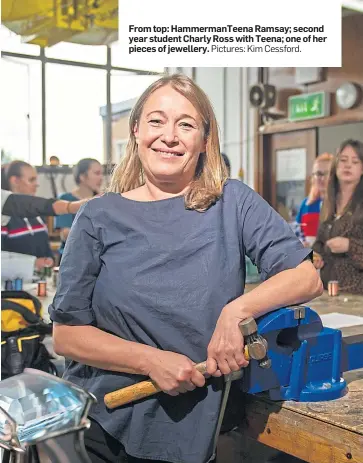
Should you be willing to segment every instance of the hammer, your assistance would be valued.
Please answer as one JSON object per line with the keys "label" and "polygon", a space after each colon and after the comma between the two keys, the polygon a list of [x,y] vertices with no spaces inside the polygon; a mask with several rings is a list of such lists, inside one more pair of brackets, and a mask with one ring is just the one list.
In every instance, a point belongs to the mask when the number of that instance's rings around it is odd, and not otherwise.
{"label": "hammer", "polygon": [[[244,356],[246,360],[255,359],[261,368],[271,368],[271,361],[267,355],[268,346],[266,340],[257,333],[257,325],[254,318],[250,317],[240,322],[239,327],[244,338]],[[157,384],[150,380],[146,380],[135,384],[112,392],[105,395],[104,400],[107,407],[111,409],[148,397],[161,391]],[[207,373],[206,361],[196,364],[195,368],[205,376]],[[236,379],[241,376],[235,375]]]}

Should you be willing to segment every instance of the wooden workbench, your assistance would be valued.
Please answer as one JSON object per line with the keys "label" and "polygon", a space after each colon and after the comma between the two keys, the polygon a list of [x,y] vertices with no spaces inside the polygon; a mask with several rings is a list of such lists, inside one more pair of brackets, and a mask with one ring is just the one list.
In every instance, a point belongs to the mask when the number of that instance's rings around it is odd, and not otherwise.
{"label": "wooden workbench", "polygon": [[[311,463],[363,463],[363,369],[344,374],[350,391],[344,398],[328,402],[298,403],[292,401],[272,402],[264,395],[246,395],[246,418],[242,427],[223,439],[217,463],[263,463],[267,455],[271,454],[271,450],[260,444],[264,444],[271,448],[283,451]],[[363,296],[343,295],[329,297],[325,292],[322,296],[307,304],[321,315],[334,312],[339,313],[363,316]],[[53,301],[54,289],[49,281],[47,298],[41,298],[46,316],[48,305]],[[343,335],[363,333],[363,325],[342,329]],[[31,285],[30,292],[36,293],[36,285]],[[252,289],[255,285],[247,285],[247,291]]]}
{"label": "wooden workbench", "polygon": [[[344,376],[348,384],[349,393],[342,398],[334,401],[301,403],[291,401],[279,402],[273,402],[264,395],[246,395],[246,417],[245,424],[238,430],[240,434],[251,439],[300,458],[305,461],[312,463],[363,463],[363,369],[347,372]],[[307,304],[321,315],[333,312],[352,315],[363,316],[363,296],[359,296],[343,294],[336,297],[329,297],[325,292],[322,296]],[[363,326],[342,328],[343,335],[363,333]],[[252,448],[250,456],[245,452],[243,461],[260,463],[264,460],[255,459],[256,446]]]}

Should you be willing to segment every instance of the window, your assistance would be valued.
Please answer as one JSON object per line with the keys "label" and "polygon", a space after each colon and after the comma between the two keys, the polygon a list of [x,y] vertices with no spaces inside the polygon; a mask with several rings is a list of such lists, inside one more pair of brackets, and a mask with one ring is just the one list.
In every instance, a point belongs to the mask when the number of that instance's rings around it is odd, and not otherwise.
{"label": "window", "polygon": [[116,159],[112,161],[118,163],[122,159],[126,152],[126,148],[128,141],[127,139],[122,139],[124,140],[118,140],[115,142],[116,146]]}
{"label": "window", "polygon": [[96,158],[101,162],[105,162],[104,155],[103,124],[99,109],[106,104],[106,71],[102,70],[48,63],[46,67],[46,114],[47,160],[52,155],[57,155],[62,164],[76,164],[81,158],[88,157]]}
{"label": "window", "polygon": [[94,64],[106,64],[107,58],[107,50],[106,46],[97,46],[83,45],[71,43],[62,42],[50,47],[45,49],[45,53],[47,57],[52,58],[68,60],[73,61],[86,62]]}
{"label": "window", "polygon": [[[2,84],[0,92],[3,96],[0,129],[0,144],[3,159],[23,159],[35,165],[41,165],[43,161],[47,162],[52,155],[58,156],[62,164],[74,164],[84,157],[93,157],[107,163],[108,136],[110,128],[112,133],[112,160],[118,161],[124,152],[124,142],[128,136],[128,121],[129,115],[136,100],[149,85],[160,77],[165,68],[150,69],[151,74],[138,74],[133,70],[120,70],[113,67],[124,67],[120,59],[118,43],[111,45],[111,63],[107,61],[107,47],[103,45],[92,46],[73,43],[61,42],[42,51],[39,46],[23,43],[24,39],[0,25],[0,38],[2,49]],[[112,112],[111,118],[107,118],[107,71],[111,64],[111,84],[110,88]],[[96,36],[100,44],[111,40],[113,32],[106,37]],[[42,101],[43,89],[45,93],[45,102]],[[27,60],[19,55],[28,55]],[[46,88],[41,88],[44,81]]]}
{"label": "window", "polygon": [[5,51],[20,53],[31,55],[39,55],[40,51],[40,47],[37,45],[27,44],[22,42],[22,38],[18,35],[12,32],[4,26],[0,25],[0,39],[1,49]]}
{"label": "window", "polygon": [[41,99],[41,63],[35,60],[24,59],[6,56],[1,59],[1,91],[2,111],[0,111],[0,140],[2,152],[6,161],[13,160],[24,160],[34,165],[42,165],[42,134]]}
{"label": "window", "polygon": [[111,102],[116,104],[132,99],[139,97],[147,87],[160,78],[160,75],[137,75],[133,73],[129,72],[123,72],[114,70],[111,74]]}

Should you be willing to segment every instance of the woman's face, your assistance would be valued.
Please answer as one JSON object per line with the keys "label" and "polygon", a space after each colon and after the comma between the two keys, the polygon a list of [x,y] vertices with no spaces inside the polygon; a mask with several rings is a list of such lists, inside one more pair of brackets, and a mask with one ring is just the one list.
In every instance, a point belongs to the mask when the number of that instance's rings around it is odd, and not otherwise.
{"label": "woman's face", "polygon": [[80,177],[81,186],[82,185],[86,186],[94,192],[98,193],[101,188],[103,180],[103,175],[102,166],[97,162],[92,162],[86,174],[82,174]]}
{"label": "woman's face", "polygon": [[314,164],[312,175],[314,184],[318,189],[321,194],[324,194],[327,188],[329,177],[331,163],[328,161],[316,161]]}
{"label": "woman's face", "polygon": [[363,164],[355,151],[351,146],[346,146],[340,154],[338,160],[336,172],[337,177],[340,183],[343,183],[357,185],[359,182],[363,173]]}
{"label": "woman's face", "polygon": [[196,168],[200,153],[205,151],[205,144],[203,127],[201,118],[196,109],[189,100],[169,86],[164,86],[151,94],[144,105],[142,113],[134,132],[138,146],[138,153],[146,175],[151,182],[162,183],[173,183],[177,185],[187,185],[194,177]]}
{"label": "woman's face", "polygon": [[21,169],[21,174],[19,177],[13,176],[9,179],[11,190],[14,193],[30,195],[35,195],[37,190],[38,185],[37,180],[37,173],[36,169],[31,166],[22,166]]}

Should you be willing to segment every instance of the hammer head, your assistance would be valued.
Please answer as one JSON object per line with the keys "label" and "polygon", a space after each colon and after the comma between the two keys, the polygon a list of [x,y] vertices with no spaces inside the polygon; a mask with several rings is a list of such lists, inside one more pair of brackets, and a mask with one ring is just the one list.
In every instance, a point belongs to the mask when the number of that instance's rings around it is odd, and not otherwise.
{"label": "hammer head", "polygon": [[252,335],[257,333],[257,326],[256,322],[251,316],[240,322],[239,325],[242,335],[246,338]]}
{"label": "hammer head", "polygon": [[255,320],[251,317],[241,321],[239,325],[242,334],[244,338],[245,346],[249,357],[258,361],[259,366],[262,368],[271,368],[271,360],[267,356],[268,347],[267,342],[264,338],[257,333],[257,325]]}

